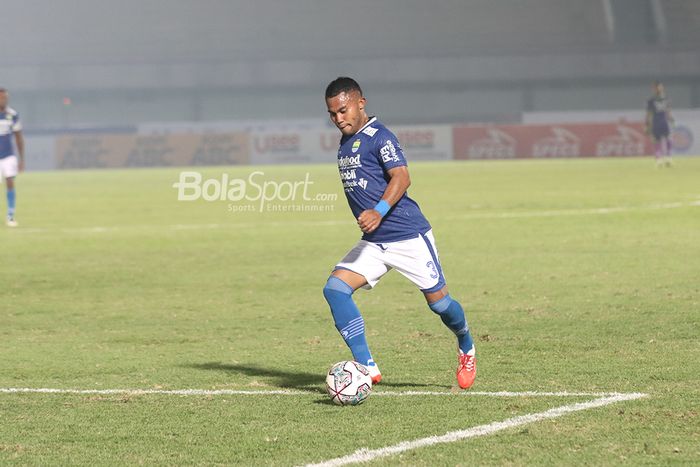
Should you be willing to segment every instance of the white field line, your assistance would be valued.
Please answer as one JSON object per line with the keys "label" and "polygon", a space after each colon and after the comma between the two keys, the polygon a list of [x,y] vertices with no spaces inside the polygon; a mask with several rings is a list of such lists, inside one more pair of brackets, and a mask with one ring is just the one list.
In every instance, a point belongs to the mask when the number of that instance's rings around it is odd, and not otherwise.
{"label": "white field line", "polygon": [[[318,395],[322,393],[315,391],[291,390],[282,389],[276,390],[247,390],[225,389],[214,390],[198,389],[175,389],[171,390],[159,389],[82,389],[60,388],[0,388],[0,394],[15,394],[28,393],[51,394],[90,395],[152,395],[208,396],[229,395],[245,395],[260,396],[283,395],[291,396],[308,395]],[[595,392],[569,392],[565,391],[557,392],[523,391],[456,391],[372,391],[372,397],[432,396],[475,396],[498,397],[590,397],[645,396],[639,393]]]}
{"label": "white field line", "polygon": [[700,206],[700,200],[689,202],[658,203],[641,206],[626,206],[595,208],[567,209],[514,212],[465,214],[464,216],[455,216],[461,219],[497,219],[520,218],[543,217],[575,216],[580,215],[599,215],[641,211],[648,211],[674,209],[686,207],[696,207]]}
{"label": "white field line", "polygon": [[[700,207],[700,200],[688,202],[660,203],[641,206],[627,206],[591,208],[510,212],[478,212],[448,217],[452,219],[501,219],[569,216],[590,215],[603,215],[628,212],[663,210],[687,207]],[[103,226],[81,227],[21,227],[15,230],[28,233],[44,233],[48,232],[73,233],[104,233],[124,231],[159,230],[181,231],[186,230],[206,230],[228,228],[242,228],[259,227],[262,223],[250,222],[235,223],[178,224],[164,225]],[[345,220],[328,220],[308,221],[290,220],[282,222],[264,222],[264,225],[273,227],[278,226],[283,227],[293,225],[326,226],[345,225],[352,222]]]}
{"label": "white field line", "polygon": [[634,393],[630,394],[620,394],[598,398],[590,401],[561,406],[541,412],[518,416],[501,421],[450,432],[443,435],[433,436],[407,441],[377,449],[360,449],[349,455],[314,464],[307,464],[307,467],[332,467],[358,463],[362,463],[416,449],[435,445],[455,442],[468,439],[490,435],[508,429],[544,420],[557,418],[575,412],[606,406],[614,403],[642,398],[645,394]]}

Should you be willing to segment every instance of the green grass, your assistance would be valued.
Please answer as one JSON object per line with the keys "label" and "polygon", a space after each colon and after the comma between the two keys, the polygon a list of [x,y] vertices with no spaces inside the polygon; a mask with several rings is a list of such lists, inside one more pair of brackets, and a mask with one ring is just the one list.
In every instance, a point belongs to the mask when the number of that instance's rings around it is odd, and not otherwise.
{"label": "green grass", "polygon": [[[376,448],[588,399],[584,398],[373,397],[357,408],[330,406],[321,390],[327,366],[350,356],[334,327],[321,291],[330,270],[359,237],[333,166],[261,167],[269,180],[302,180],[310,172],[313,193],[339,193],[331,212],[229,212],[228,202],[177,202],[174,187],[179,169],[27,173],[18,178],[19,229],[0,229],[0,387],[306,390],[307,396],[223,396],[0,394],[0,464],[197,464],[292,465],[346,455],[361,447]],[[512,429],[482,438],[424,448],[374,462],[382,465],[667,464],[700,462],[700,206],[700,159],[684,158],[670,170],[656,170],[649,159],[412,163],[412,194],[431,221],[451,291],[464,305],[478,346],[479,373],[474,390],[646,392],[651,396]],[[392,271],[372,292],[359,291],[355,297],[367,321],[369,343],[386,379],[376,391],[449,390],[454,384],[454,341],[411,284]],[[248,177],[254,167],[201,168],[205,176]],[[606,214],[597,208],[624,208]],[[663,203],[682,203],[676,207],[658,208]]]}

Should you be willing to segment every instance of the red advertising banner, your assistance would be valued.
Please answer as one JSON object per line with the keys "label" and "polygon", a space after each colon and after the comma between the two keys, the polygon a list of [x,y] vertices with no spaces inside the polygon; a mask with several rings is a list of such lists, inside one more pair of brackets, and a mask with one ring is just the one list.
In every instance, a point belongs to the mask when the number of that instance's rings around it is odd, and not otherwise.
{"label": "red advertising banner", "polygon": [[644,124],[640,122],[622,123],[578,124],[546,125],[542,124],[520,125],[492,125],[455,127],[453,131],[454,159],[558,158],[577,157],[606,157],[639,156],[652,153],[652,144],[649,138],[644,132]]}

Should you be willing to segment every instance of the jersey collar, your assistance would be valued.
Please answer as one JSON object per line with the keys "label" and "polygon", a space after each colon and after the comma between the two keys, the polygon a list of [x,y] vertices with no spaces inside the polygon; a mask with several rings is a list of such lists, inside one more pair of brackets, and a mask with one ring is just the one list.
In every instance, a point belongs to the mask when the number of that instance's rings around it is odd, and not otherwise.
{"label": "jersey collar", "polygon": [[376,116],[372,116],[365,125],[356,132],[353,136],[354,136],[360,133],[367,127],[373,123],[377,120]]}

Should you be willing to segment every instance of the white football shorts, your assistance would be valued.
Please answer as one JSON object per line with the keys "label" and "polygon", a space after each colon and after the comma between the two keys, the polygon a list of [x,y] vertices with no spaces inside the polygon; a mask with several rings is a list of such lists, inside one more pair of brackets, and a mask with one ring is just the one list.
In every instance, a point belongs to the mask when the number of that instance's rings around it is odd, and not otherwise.
{"label": "white football shorts", "polygon": [[3,179],[14,177],[18,175],[18,159],[16,155],[12,155],[0,159],[0,174]]}
{"label": "white football shorts", "polygon": [[335,269],[346,269],[364,276],[368,283],[362,288],[371,289],[390,269],[395,269],[412,282],[423,292],[435,292],[445,286],[445,279],[439,262],[438,253],[432,231],[419,235],[415,238],[395,242],[381,243],[376,243],[360,240],[335,267]]}

